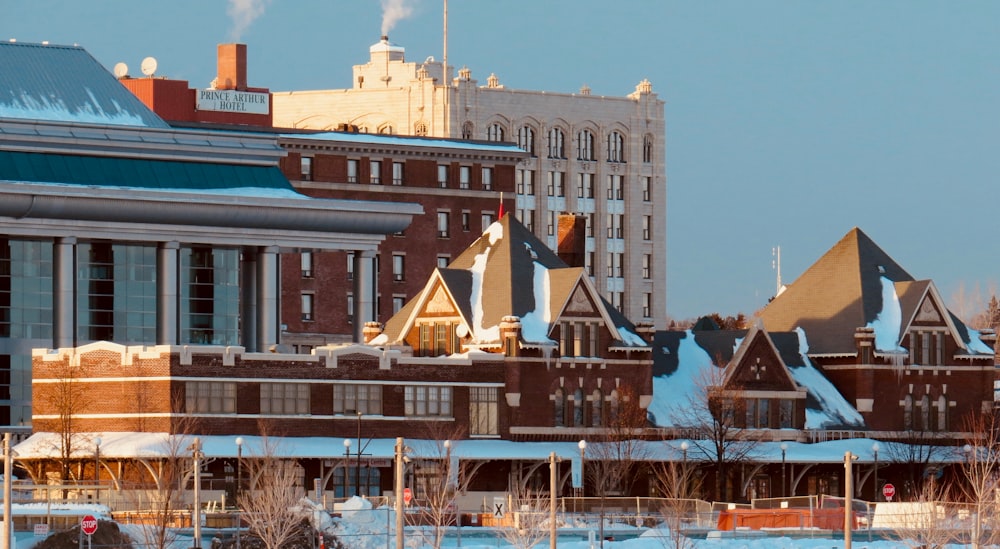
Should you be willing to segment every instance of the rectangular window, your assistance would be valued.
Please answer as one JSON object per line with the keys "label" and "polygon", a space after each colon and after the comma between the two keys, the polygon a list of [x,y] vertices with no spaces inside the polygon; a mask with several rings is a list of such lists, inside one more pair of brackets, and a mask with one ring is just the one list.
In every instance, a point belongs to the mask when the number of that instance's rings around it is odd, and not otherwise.
{"label": "rectangular window", "polygon": [[448,238],[450,235],[449,224],[450,226],[449,212],[443,212],[439,211],[437,214],[437,220],[438,238]]}
{"label": "rectangular window", "polygon": [[642,228],[643,240],[651,240],[651,225],[652,221],[651,216],[646,215],[642,217]]}
{"label": "rectangular window", "polygon": [[623,176],[619,175],[609,175],[608,179],[607,200],[623,200]]}
{"label": "rectangular window", "polygon": [[476,436],[499,435],[498,406],[498,391],[496,387],[470,387],[470,406],[469,435]]}
{"label": "rectangular window", "polygon": [[358,183],[358,166],[359,168],[358,160],[354,159],[349,159],[347,162],[347,183]]}
{"label": "rectangular window", "polygon": [[369,180],[371,184],[381,184],[381,161],[375,160],[370,160],[370,176]]}
{"label": "rectangular window", "polygon": [[651,279],[651,254],[644,254],[642,257],[642,270],[641,274],[643,279]]}
{"label": "rectangular window", "polygon": [[353,323],[354,319],[354,301],[353,294],[347,294],[347,319],[348,323]]}
{"label": "rectangular window", "polygon": [[400,162],[393,162],[392,167],[392,184],[398,186],[403,185],[404,181],[404,163]]}
{"label": "rectangular window", "polygon": [[355,253],[353,252],[346,253],[347,265],[347,280],[353,280],[354,276]]}
{"label": "rectangular window", "polygon": [[461,215],[462,230],[467,232],[467,231],[471,230],[471,213],[468,211],[463,211]]}
{"label": "rectangular window", "polygon": [[642,199],[645,203],[651,201],[651,177],[647,176],[643,176],[641,179]]}
{"label": "rectangular window", "polygon": [[482,232],[484,232],[495,222],[494,214],[490,213],[481,213],[481,218]]}
{"label": "rectangular window", "polygon": [[308,383],[261,383],[260,388],[260,409],[262,414],[289,415],[307,415],[311,412],[310,403],[310,389]]}
{"label": "rectangular window", "polygon": [[450,256],[446,255],[439,255],[437,258],[437,268],[446,268],[450,262]]}
{"label": "rectangular window", "polygon": [[313,321],[314,297],[313,293],[303,293],[301,296],[301,319],[304,321]]}
{"label": "rectangular window", "polygon": [[534,171],[530,170],[522,169],[516,172],[516,189],[517,194],[534,195]]}
{"label": "rectangular window", "polygon": [[460,178],[459,185],[461,189],[469,189],[471,182],[471,168],[467,166],[460,166],[459,171]]}
{"label": "rectangular window", "polygon": [[333,385],[333,414],[355,414],[359,412],[363,415],[382,415],[382,385],[376,385],[339,383]]}
{"label": "rectangular window", "polygon": [[642,293],[642,299],[643,301],[642,306],[643,316],[647,318],[651,317],[651,293]]}
{"label": "rectangular window", "polygon": [[585,264],[584,266],[588,276],[594,277],[594,268],[595,252],[587,252],[585,256]]}
{"label": "rectangular window", "polygon": [[398,282],[405,280],[405,256],[401,254],[394,254],[392,258],[393,280]]}
{"label": "rectangular window", "polygon": [[398,313],[402,309],[405,304],[405,296],[393,296],[392,300],[393,310],[393,314]]}
{"label": "rectangular window", "polygon": [[781,399],[779,402],[779,424],[780,428],[793,428],[793,420],[794,402],[790,399]]}
{"label": "rectangular window", "polygon": [[300,253],[300,260],[301,278],[313,278],[313,256],[312,252],[305,251]]}
{"label": "rectangular window", "polygon": [[493,186],[493,167],[482,167],[482,188],[485,190],[492,190]]}
{"label": "rectangular window", "polygon": [[448,188],[448,179],[449,165],[439,165],[437,170],[438,176],[437,176],[439,187],[444,188]]}
{"label": "rectangular window", "polygon": [[519,220],[525,227],[529,232],[534,233],[534,217],[535,211],[530,209],[521,209],[517,211],[517,216]]}
{"label": "rectangular window", "polygon": [[404,410],[406,416],[429,417],[452,417],[452,388],[447,386],[406,386],[404,393]]}
{"label": "rectangular window", "polygon": [[187,381],[185,385],[185,413],[203,413],[236,414],[236,382],[196,381]]}
{"label": "rectangular window", "polygon": [[556,234],[556,228],[558,224],[556,212],[552,211],[548,212],[547,233],[550,237],[551,236]]}
{"label": "rectangular window", "polygon": [[306,181],[312,181],[312,157],[302,156],[301,159],[301,180]]}

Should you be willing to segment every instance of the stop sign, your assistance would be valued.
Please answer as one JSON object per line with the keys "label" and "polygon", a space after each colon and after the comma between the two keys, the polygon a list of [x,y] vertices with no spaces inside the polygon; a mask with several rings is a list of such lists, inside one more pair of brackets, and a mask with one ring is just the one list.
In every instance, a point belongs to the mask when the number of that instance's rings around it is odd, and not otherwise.
{"label": "stop sign", "polygon": [[91,515],[85,515],[81,520],[81,529],[83,533],[89,536],[94,534],[97,530],[98,526],[98,522],[96,518]]}
{"label": "stop sign", "polygon": [[412,492],[410,488],[404,488],[403,493],[403,499],[405,504],[409,505],[412,499]]}
{"label": "stop sign", "polygon": [[896,491],[894,485],[890,483],[885,483],[882,488],[882,493],[888,502],[894,497]]}

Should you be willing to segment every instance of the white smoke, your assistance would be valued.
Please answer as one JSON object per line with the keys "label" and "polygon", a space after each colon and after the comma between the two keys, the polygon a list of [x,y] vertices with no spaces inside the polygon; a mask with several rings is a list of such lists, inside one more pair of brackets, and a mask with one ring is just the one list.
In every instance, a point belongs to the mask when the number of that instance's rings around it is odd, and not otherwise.
{"label": "white smoke", "polygon": [[383,11],[383,16],[381,30],[381,36],[387,36],[398,21],[405,19],[412,14],[413,8],[408,5],[408,0],[381,0]]}
{"label": "white smoke", "polygon": [[264,13],[266,6],[271,0],[228,0],[227,14],[232,20],[233,27],[230,33],[231,42],[239,42],[243,33],[246,31],[255,19]]}

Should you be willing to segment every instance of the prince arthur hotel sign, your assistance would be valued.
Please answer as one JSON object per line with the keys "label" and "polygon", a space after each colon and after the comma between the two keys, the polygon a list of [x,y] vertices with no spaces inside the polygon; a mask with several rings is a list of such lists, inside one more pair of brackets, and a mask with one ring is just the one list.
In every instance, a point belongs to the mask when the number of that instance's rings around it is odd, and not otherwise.
{"label": "prince arthur hotel sign", "polygon": [[200,110],[257,114],[267,115],[269,111],[269,94],[231,90],[218,90],[206,89],[197,91],[196,109]]}

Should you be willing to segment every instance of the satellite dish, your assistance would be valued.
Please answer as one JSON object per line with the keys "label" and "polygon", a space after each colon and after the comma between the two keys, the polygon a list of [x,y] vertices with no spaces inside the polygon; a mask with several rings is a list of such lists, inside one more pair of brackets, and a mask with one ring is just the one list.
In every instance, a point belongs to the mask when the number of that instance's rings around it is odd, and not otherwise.
{"label": "satellite dish", "polygon": [[148,76],[152,76],[155,72],[157,68],[157,60],[153,57],[146,57],[141,64],[141,70],[144,75]]}
{"label": "satellite dish", "polygon": [[123,62],[118,62],[114,67],[113,72],[116,78],[120,79],[126,77],[128,73],[128,69],[127,65]]}

